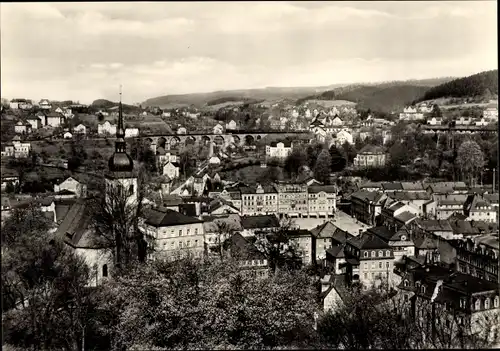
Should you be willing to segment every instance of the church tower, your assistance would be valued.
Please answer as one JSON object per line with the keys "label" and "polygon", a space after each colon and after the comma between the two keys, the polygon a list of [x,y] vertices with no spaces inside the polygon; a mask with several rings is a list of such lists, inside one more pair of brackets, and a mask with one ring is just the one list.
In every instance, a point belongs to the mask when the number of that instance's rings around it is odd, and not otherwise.
{"label": "church tower", "polygon": [[127,199],[127,203],[131,205],[137,203],[138,199],[138,187],[137,178],[134,172],[134,166],[132,158],[126,152],[125,132],[123,120],[121,90],[120,86],[120,93],[119,110],[118,123],[116,131],[115,151],[109,160],[108,165],[108,171],[105,177],[106,185],[106,199],[108,202],[112,200],[110,193],[116,189],[120,189],[126,193]]}

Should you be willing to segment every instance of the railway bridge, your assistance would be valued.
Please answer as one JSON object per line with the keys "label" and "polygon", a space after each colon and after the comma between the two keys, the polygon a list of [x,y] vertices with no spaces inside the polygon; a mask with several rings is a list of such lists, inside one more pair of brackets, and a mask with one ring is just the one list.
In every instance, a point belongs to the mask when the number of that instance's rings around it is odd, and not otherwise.
{"label": "railway bridge", "polygon": [[297,136],[310,134],[306,131],[250,131],[227,131],[223,133],[210,133],[206,132],[183,134],[167,134],[141,135],[135,138],[146,139],[155,152],[157,147],[169,148],[183,145],[184,146],[196,143],[205,143],[212,142],[218,145],[224,146],[235,145],[246,145],[250,146],[255,144],[256,141],[258,141],[267,136]]}

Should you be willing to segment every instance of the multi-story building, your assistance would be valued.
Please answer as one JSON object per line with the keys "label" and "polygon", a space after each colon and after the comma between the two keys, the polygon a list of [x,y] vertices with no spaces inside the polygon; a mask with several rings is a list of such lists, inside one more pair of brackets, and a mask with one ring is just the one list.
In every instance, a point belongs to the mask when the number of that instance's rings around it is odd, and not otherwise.
{"label": "multi-story building", "polygon": [[360,283],[366,287],[377,285],[383,282],[387,282],[390,286],[398,283],[398,279],[393,272],[393,266],[394,256],[392,247],[377,236],[366,232],[361,235],[347,240],[345,250],[347,268],[346,273],[346,279],[349,284]]}
{"label": "multi-story building", "polygon": [[276,183],[276,188],[278,192],[278,212],[280,216],[285,215],[296,218],[301,217],[308,212],[308,190],[307,184],[286,182],[282,181]]}
{"label": "multi-story building", "polygon": [[338,146],[340,146],[346,143],[352,144],[354,143],[353,139],[353,135],[346,130],[345,129],[340,131],[336,134],[336,141],[335,141]]}
{"label": "multi-story building", "polygon": [[490,222],[497,222],[497,213],[498,209],[491,205],[491,203],[486,199],[484,197],[477,194],[473,194],[468,196],[464,204],[464,213],[470,220]]}
{"label": "multi-story building", "polygon": [[358,220],[362,222],[370,225],[374,225],[377,219],[380,215],[382,210],[383,205],[387,199],[387,195],[380,193],[376,191],[367,191],[361,190],[351,194],[351,215]]}
{"label": "multi-story building", "polygon": [[45,110],[50,110],[52,108],[52,104],[50,103],[48,99],[41,99],[38,105],[40,109]]}
{"label": "multi-story building", "polygon": [[399,118],[400,120],[405,121],[413,121],[420,120],[424,119],[424,115],[423,113],[418,111],[415,107],[410,106],[405,108],[404,108],[402,113],[400,113]]}
{"label": "multi-story building", "polygon": [[412,239],[412,229],[404,227],[396,231],[391,230],[385,226],[376,226],[378,227],[373,227],[367,230],[367,233],[372,234],[378,237],[388,244],[391,247],[396,261],[400,259],[404,256],[415,256],[415,245]]}
{"label": "multi-story building", "polygon": [[286,231],[286,236],[297,244],[298,248],[299,254],[302,260],[302,264],[307,265],[311,264],[316,262],[316,237],[309,230],[301,229],[291,229]]}
{"label": "multi-story building", "polygon": [[457,271],[477,277],[489,281],[498,282],[499,239],[498,235],[489,234],[475,237],[473,239],[459,240],[455,246],[457,254],[456,259],[457,262],[456,267]]}
{"label": "multi-story building", "polygon": [[308,196],[308,216],[310,217],[325,218],[333,216],[336,209],[336,186],[330,186],[314,185],[307,188]]}
{"label": "multi-story building", "polygon": [[[484,327],[483,323],[500,311],[500,304],[498,283],[479,279],[438,265],[438,262],[431,262],[398,272],[402,277],[399,288],[408,302],[411,314],[422,327],[429,327],[421,337],[435,337],[434,331],[437,325],[446,325],[449,341],[458,336],[464,337],[481,332]],[[491,334],[498,332],[498,322],[493,319],[491,323]]]}
{"label": "multi-story building", "polygon": [[273,185],[262,185],[258,184],[255,186],[246,186],[240,188],[241,196],[241,213],[244,215],[267,214],[273,214],[278,212],[278,193],[276,189]]}
{"label": "multi-story building", "polygon": [[17,158],[25,158],[29,156],[31,149],[31,143],[29,142],[22,142],[18,135],[17,136],[13,138],[12,143],[14,150],[14,157]]}
{"label": "multi-story building", "polygon": [[380,167],[385,166],[387,156],[383,148],[379,146],[369,145],[365,145],[356,156],[354,160],[354,166],[358,168],[376,167]]}
{"label": "multi-story building", "polygon": [[456,213],[462,214],[464,211],[464,206],[467,200],[468,195],[464,194],[452,194],[450,195],[446,194],[443,196],[439,196],[437,200],[436,211],[436,219],[447,219],[451,216]]}
{"label": "multi-story building", "polygon": [[31,129],[34,130],[40,129],[42,126],[42,122],[40,118],[34,115],[33,115],[26,117],[26,121],[31,125]]}
{"label": "multi-story building", "polygon": [[46,117],[47,125],[54,128],[60,127],[64,122],[64,117],[62,114],[55,112],[50,112],[46,114]]}
{"label": "multi-story building", "polygon": [[288,157],[292,152],[293,148],[293,143],[290,141],[284,141],[282,142],[271,142],[270,145],[266,145],[266,155],[270,158],[277,158],[284,159]]}
{"label": "multi-story building", "polygon": [[160,207],[152,210],[148,213],[141,227],[141,229],[155,248],[155,254],[157,258],[175,259],[190,252],[196,257],[202,257],[204,250],[204,233],[203,222],[196,218],[184,215],[178,212],[168,209],[164,209]]}

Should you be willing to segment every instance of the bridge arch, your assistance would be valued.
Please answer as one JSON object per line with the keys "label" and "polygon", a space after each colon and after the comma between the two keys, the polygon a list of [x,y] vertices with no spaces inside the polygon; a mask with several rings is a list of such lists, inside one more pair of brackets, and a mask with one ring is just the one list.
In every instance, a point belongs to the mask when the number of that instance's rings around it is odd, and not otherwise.
{"label": "bridge arch", "polygon": [[167,141],[165,137],[161,137],[159,138],[158,139],[156,145],[157,149],[159,147],[166,148],[166,145]]}
{"label": "bridge arch", "polygon": [[257,141],[261,140],[262,136],[261,135],[257,135],[256,140],[259,140]]}
{"label": "bridge arch", "polygon": [[224,140],[223,136],[219,135],[218,135],[214,137],[214,144],[218,145],[222,145],[224,144]]}
{"label": "bridge arch", "polygon": [[211,138],[209,136],[205,135],[204,134],[201,138],[202,142],[202,144],[206,144],[211,141]]}
{"label": "bridge arch", "polygon": [[170,147],[171,148],[177,148],[179,145],[181,141],[181,139],[180,138],[176,136],[172,136],[169,141]]}
{"label": "bridge arch", "polygon": [[255,144],[255,138],[251,135],[246,135],[245,138],[245,144],[249,146],[251,146]]}
{"label": "bridge arch", "polygon": [[193,136],[187,136],[185,139],[184,145],[186,146],[186,147],[190,145],[194,145],[196,141],[196,138]]}
{"label": "bridge arch", "polygon": [[232,138],[232,142],[236,145],[240,145],[241,141],[240,137],[236,135],[233,135]]}

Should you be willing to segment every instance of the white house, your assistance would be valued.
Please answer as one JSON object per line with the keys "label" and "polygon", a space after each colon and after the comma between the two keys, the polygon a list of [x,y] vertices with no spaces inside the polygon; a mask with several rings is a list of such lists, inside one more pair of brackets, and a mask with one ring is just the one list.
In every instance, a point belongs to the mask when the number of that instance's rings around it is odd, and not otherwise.
{"label": "white house", "polygon": [[62,124],[64,120],[64,116],[62,114],[54,112],[51,112],[46,115],[47,121],[47,125],[52,127],[55,128],[60,127]]}
{"label": "white house", "polygon": [[73,132],[77,134],[81,134],[85,135],[86,133],[86,126],[82,124],[81,124],[77,125],[77,126],[73,128]]}
{"label": "white house", "polygon": [[490,122],[486,119],[483,116],[483,118],[476,120],[475,123],[476,126],[485,126],[489,124]]}
{"label": "white house", "polygon": [[405,108],[404,108],[402,113],[400,113],[399,118],[400,120],[409,121],[421,120],[424,118],[424,114],[420,112],[418,112],[417,108],[410,106]]}
{"label": "white house", "polygon": [[46,99],[42,99],[39,103],[39,108],[45,110],[49,110],[53,107],[52,106],[48,100]]}
{"label": "white house", "polygon": [[27,122],[31,125],[32,130],[34,130],[38,129],[42,127],[42,122],[40,118],[36,116],[33,115],[26,118]]}
{"label": "white house", "polygon": [[213,156],[208,160],[209,164],[217,165],[221,163],[221,161],[219,157],[217,156]]}
{"label": "white house", "polygon": [[57,107],[54,111],[57,113],[63,114],[64,111],[63,110],[61,107]]}
{"label": "white house", "polygon": [[17,158],[23,158],[28,157],[29,154],[31,150],[31,146],[30,142],[22,142],[18,136],[17,136],[13,138],[12,142],[14,149],[14,157]]}
{"label": "white house", "polygon": [[179,177],[180,173],[180,169],[178,164],[174,162],[170,162],[170,161],[163,166],[163,170],[162,174],[165,175],[166,175],[171,179],[175,179]]}
{"label": "white house", "polygon": [[73,115],[72,110],[71,108],[65,108],[62,114],[65,116],[63,117],[70,119],[74,117],[74,113]]}
{"label": "white house", "polygon": [[218,125],[214,126],[213,131],[214,134],[222,134],[224,131],[224,127],[220,124],[216,124]]}
{"label": "white house", "polygon": [[71,132],[70,134],[69,130],[68,132],[65,132],[63,136],[64,139],[72,139],[73,136]]}
{"label": "white house", "polygon": [[185,127],[179,126],[177,130],[177,134],[187,134],[187,129]]}
{"label": "white house", "polygon": [[290,141],[286,141],[284,142],[271,142],[270,145],[266,145],[266,155],[271,158],[282,158],[280,159],[286,158],[290,155],[293,149],[293,143]]}
{"label": "white house", "polygon": [[109,122],[110,121],[106,121],[103,123],[98,125],[98,134],[103,135],[109,134],[111,135],[115,135],[117,126],[116,125]]}
{"label": "white house", "polygon": [[498,108],[496,107],[489,107],[483,111],[483,117],[487,120],[493,122],[498,121]]}
{"label": "white house", "polygon": [[125,138],[135,137],[139,136],[139,129],[137,128],[126,128],[125,131]]}
{"label": "white house", "polygon": [[461,116],[460,118],[455,121],[456,125],[470,125],[474,122],[473,121],[471,117],[467,117]]}
{"label": "white house", "polygon": [[56,193],[65,190],[75,193],[79,198],[85,198],[87,195],[87,185],[80,181],[79,181],[73,177],[69,177],[64,180],[58,184],[54,185],[54,190]]}
{"label": "white house", "polygon": [[336,117],[332,120],[331,124],[335,126],[339,126],[343,125],[343,123],[342,119],[339,118],[339,116],[334,116]]}
{"label": "white house", "polygon": [[171,112],[167,111],[164,111],[162,114],[163,117],[171,117]]}
{"label": "white house", "polygon": [[342,130],[336,134],[336,144],[338,145],[342,145],[346,142],[350,144],[352,144],[354,143],[353,139],[353,135],[346,130]]}
{"label": "white house", "polygon": [[230,122],[226,124],[226,129],[229,130],[236,130],[237,128],[237,123],[233,120],[230,121]]}
{"label": "white house", "polygon": [[427,120],[427,124],[432,125],[442,125],[443,120],[442,119],[441,117],[432,117],[432,118]]}
{"label": "white house", "polygon": [[19,121],[15,124],[14,129],[15,133],[18,134],[27,134],[31,133],[31,131],[32,127],[30,123],[22,121]]}

